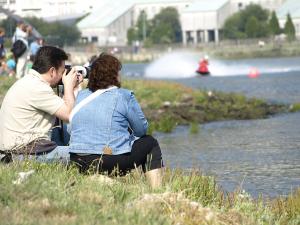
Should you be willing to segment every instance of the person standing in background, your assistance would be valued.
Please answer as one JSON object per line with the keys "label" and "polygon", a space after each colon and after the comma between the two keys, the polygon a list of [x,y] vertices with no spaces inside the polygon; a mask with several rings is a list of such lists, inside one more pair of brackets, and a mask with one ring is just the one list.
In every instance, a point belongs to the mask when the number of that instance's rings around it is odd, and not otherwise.
{"label": "person standing in background", "polygon": [[1,60],[5,59],[5,56],[6,52],[4,46],[4,40],[5,30],[2,28],[0,28],[0,58]]}
{"label": "person standing in background", "polygon": [[28,41],[28,37],[30,34],[32,30],[32,27],[28,25],[27,25],[22,21],[18,21],[17,25],[16,30],[13,36],[12,41],[14,44],[17,40],[21,40],[26,46],[26,51],[20,56],[16,59],[17,63],[16,64],[16,78],[18,79],[22,78],[25,74],[26,70],[26,65],[28,60],[29,52]]}
{"label": "person standing in background", "polygon": [[41,46],[42,47],[44,44],[44,42],[42,38],[38,38],[34,40],[30,45],[30,56],[33,60],[34,58],[34,57]]}

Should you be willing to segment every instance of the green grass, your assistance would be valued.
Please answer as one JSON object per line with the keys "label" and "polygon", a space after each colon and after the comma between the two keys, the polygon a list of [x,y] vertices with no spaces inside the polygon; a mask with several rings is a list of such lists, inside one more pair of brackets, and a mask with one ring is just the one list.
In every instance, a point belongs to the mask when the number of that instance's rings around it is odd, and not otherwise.
{"label": "green grass", "polygon": [[199,124],[196,122],[191,122],[190,125],[190,133],[193,134],[197,134],[199,131]]}
{"label": "green grass", "polygon": [[[287,198],[280,198],[271,202],[264,202],[260,199],[255,201],[246,193],[237,191],[233,193],[224,194],[217,186],[215,180],[211,177],[204,176],[196,170],[190,172],[166,169],[163,186],[155,191],[150,188],[143,174],[138,169],[125,177],[114,177],[108,182],[103,181],[103,177],[96,174],[84,175],[78,173],[77,169],[70,168],[57,164],[42,164],[34,162],[22,162],[5,165],[0,163],[0,212],[1,224],[125,224],[235,224],[298,224],[299,219],[300,190]],[[36,171],[19,185],[13,183],[18,177],[18,172],[33,170]]]}
{"label": "green grass", "polygon": [[290,108],[290,112],[296,112],[300,111],[300,103],[295,103],[293,104],[292,104]]}
{"label": "green grass", "polygon": [[142,106],[148,106],[146,107],[157,109],[163,106],[164,102],[168,101],[172,104],[181,101],[184,93],[189,94],[193,93],[193,89],[185,87],[179,84],[170,82],[153,81],[135,80],[123,80],[122,85],[126,88],[133,90],[138,100]]}
{"label": "green grass", "polygon": [[2,99],[9,88],[15,81],[15,78],[13,78],[5,76],[0,76],[0,104],[1,106]]}

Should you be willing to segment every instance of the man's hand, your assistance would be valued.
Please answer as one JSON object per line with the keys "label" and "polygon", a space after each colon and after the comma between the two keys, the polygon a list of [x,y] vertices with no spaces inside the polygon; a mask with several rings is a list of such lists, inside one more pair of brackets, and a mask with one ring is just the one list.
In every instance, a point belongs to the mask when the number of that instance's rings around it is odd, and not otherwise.
{"label": "man's hand", "polygon": [[66,69],[64,72],[62,77],[62,81],[65,87],[65,89],[71,89],[73,90],[78,84],[78,79],[77,72],[73,67],[70,72],[67,75],[66,73]]}
{"label": "man's hand", "polygon": [[82,75],[83,74],[78,73],[77,78],[77,84],[75,88],[74,89],[74,93],[76,99],[77,96],[79,91],[83,89],[83,87],[82,83],[84,79]]}
{"label": "man's hand", "polygon": [[77,73],[77,85],[75,86],[77,86],[82,83],[84,79],[82,74],[81,73]]}
{"label": "man's hand", "polygon": [[64,103],[55,114],[55,116],[67,122],[69,121],[69,116],[74,105],[75,99],[75,97],[74,92],[80,81],[82,80],[75,69],[73,67],[70,72],[67,75],[65,70],[62,77],[62,81],[64,85],[64,97],[63,97],[65,104]]}

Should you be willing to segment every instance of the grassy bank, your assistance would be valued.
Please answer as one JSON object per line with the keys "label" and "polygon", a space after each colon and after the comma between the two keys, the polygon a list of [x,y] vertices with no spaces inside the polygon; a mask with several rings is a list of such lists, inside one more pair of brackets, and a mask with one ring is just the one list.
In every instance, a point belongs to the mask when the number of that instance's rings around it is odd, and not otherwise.
{"label": "grassy bank", "polygon": [[245,40],[240,42],[238,40],[235,45],[228,45],[224,43],[216,48],[209,48],[206,50],[215,56],[215,57],[225,59],[231,59],[254,58],[258,58],[289,57],[293,57],[300,56],[300,50],[298,41],[292,42],[279,42],[267,40],[264,46],[258,46],[258,41],[260,40],[254,41],[247,40],[249,41]]}
{"label": "grassy bank", "polygon": [[0,76],[0,105],[1,105],[3,98],[5,94],[9,88],[15,81],[15,80],[16,79],[5,76]]}
{"label": "grassy bank", "polygon": [[[22,224],[224,224],[300,224],[300,190],[287,198],[282,198],[270,201],[254,200],[246,193],[241,191],[226,194],[220,191],[212,177],[203,176],[198,171],[188,172],[166,170],[163,186],[156,190],[151,190],[142,174],[137,170],[125,177],[113,177],[112,179],[96,174],[85,175],[79,174],[75,168],[68,169],[61,165],[52,164],[41,164],[33,162],[24,162],[6,165],[0,164],[0,212],[1,224],[5,225]],[[18,173],[30,170],[34,172],[24,180],[20,179]]]}
{"label": "grassy bank", "polygon": [[[295,104],[292,108],[286,105],[274,104],[270,104],[262,100],[253,98],[249,99],[240,94],[232,93],[225,93],[214,91],[195,90],[176,83],[160,81],[136,80],[123,80],[123,86],[134,91],[136,96],[140,103],[146,116],[150,122],[150,133],[153,131],[159,131],[168,132],[172,131],[175,126],[180,125],[190,125],[192,134],[197,132],[196,124],[214,121],[238,119],[237,120],[266,118],[271,115],[278,113],[292,111],[297,111],[300,109],[299,104]],[[15,80],[5,77],[0,77],[0,102],[5,93]]]}
{"label": "grassy bank", "polygon": [[233,50],[233,49],[226,51],[216,51],[212,54],[216,57],[222,59],[241,59],[262,58],[269,58],[290,57],[299,57],[300,55],[300,49],[298,48],[292,49],[280,47],[273,47],[271,48],[261,48],[263,49],[256,48],[252,49],[250,48],[245,49],[239,48]]}
{"label": "grassy bank", "polygon": [[[118,58],[124,63],[146,63],[158,59],[164,55],[170,53],[189,52],[199,54],[199,58],[204,54],[208,54],[211,58],[224,59],[240,59],[284,57],[300,57],[300,52],[299,41],[287,42],[289,41],[277,41],[270,39],[245,39],[241,40],[223,40],[219,43],[200,43],[196,45],[192,44],[188,44],[186,47],[181,44],[177,45],[173,44],[169,45],[155,45],[150,48],[143,48],[139,53],[135,54],[128,52],[123,52],[117,53]],[[262,41],[264,41],[264,45],[257,44]],[[74,55],[78,55],[75,52]]]}
{"label": "grassy bank", "polygon": [[[123,86],[134,91],[136,96],[140,103],[146,116],[150,120],[151,129],[166,132],[170,132],[176,125],[191,125],[191,130],[195,131],[194,124],[214,121],[238,119],[238,120],[249,119],[255,119],[264,118],[277,113],[290,111],[289,110],[287,105],[274,104],[270,104],[262,100],[253,98],[249,99],[240,94],[230,93],[225,93],[213,91],[194,90],[176,83],[159,81],[131,80],[127,80],[123,82]],[[294,106],[293,110],[297,110],[298,108]]]}

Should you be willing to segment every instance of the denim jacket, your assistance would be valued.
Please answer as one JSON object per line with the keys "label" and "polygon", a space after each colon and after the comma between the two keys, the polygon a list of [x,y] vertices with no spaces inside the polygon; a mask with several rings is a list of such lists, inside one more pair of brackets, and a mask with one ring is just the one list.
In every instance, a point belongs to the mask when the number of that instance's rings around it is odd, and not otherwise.
{"label": "denim jacket", "polygon": [[[116,155],[126,153],[131,151],[132,146],[137,137],[141,137],[147,133],[148,123],[132,91],[121,88],[115,88],[107,91],[98,96],[90,102],[83,106],[73,117],[70,126],[70,132],[71,136],[70,143],[70,152],[76,153],[93,154],[103,154],[103,148],[108,147],[112,150],[111,154]],[[88,88],[79,92],[75,104],[76,105],[92,93]],[[130,127],[132,131],[131,135],[128,129]]]}

